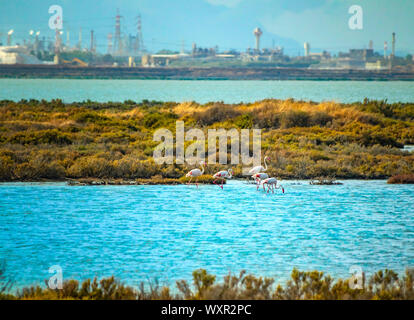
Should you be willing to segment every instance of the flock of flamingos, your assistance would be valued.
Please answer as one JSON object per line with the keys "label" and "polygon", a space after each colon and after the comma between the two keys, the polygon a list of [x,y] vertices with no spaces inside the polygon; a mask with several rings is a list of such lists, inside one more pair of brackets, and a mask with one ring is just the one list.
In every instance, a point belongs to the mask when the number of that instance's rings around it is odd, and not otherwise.
{"label": "flock of flamingos", "polygon": [[[284,194],[284,189],[282,185],[277,185],[277,179],[273,177],[269,177],[265,171],[267,171],[267,165],[266,161],[270,161],[270,157],[264,157],[264,163],[265,167],[261,166],[261,165],[253,167],[249,172],[254,180],[256,184],[258,191],[261,185],[266,192],[265,185],[267,186],[267,193],[270,193],[270,189],[274,194],[274,189],[281,189]],[[218,185],[222,190],[225,179],[231,179],[233,175],[233,171],[231,168],[227,170],[223,170],[218,172],[213,175],[214,180],[213,183]],[[195,183],[198,188],[198,177],[204,174],[204,171],[206,164],[203,160],[200,164],[201,169],[197,168],[193,169],[185,175],[190,178],[189,182],[186,184],[190,184],[193,178],[195,178]],[[219,180],[222,182],[218,184],[216,182]]]}

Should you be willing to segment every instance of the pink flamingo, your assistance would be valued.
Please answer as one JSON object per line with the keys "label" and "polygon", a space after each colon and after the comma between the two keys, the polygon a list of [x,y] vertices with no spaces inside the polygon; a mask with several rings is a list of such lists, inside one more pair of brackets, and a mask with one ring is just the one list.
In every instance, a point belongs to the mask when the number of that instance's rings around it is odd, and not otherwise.
{"label": "pink flamingo", "polygon": [[265,184],[267,184],[268,189],[267,193],[269,193],[270,189],[272,189],[272,193],[274,193],[274,188],[279,189],[277,188],[281,188],[282,189],[282,193],[284,193],[284,189],[282,185],[277,186],[277,179],[273,177],[271,178],[269,178],[262,180],[261,184],[263,185],[263,189],[265,192]]}
{"label": "pink flamingo", "polygon": [[196,185],[198,189],[198,177],[199,177],[204,174],[204,169],[206,165],[204,161],[202,161],[200,162],[201,168],[201,170],[197,168],[195,169],[193,169],[186,174],[186,177],[190,177],[190,179],[187,184],[188,185],[190,184],[193,178],[196,178]]}
{"label": "pink flamingo", "polygon": [[270,157],[266,156],[264,159],[264,163],[265,167],[261,166],[261,165],[253,167],[250,171],[249,169],[249,174],[255,174],[267,171],[267,165],[266,161],[270,161]]}
{"label": "pink flamingo", "polygon": [[212,182],[215,184],[218,179],[221,179],[222,183],[218,186],[221,187],[223,189],[224,180],[232,178],[233,174],[233,170],[232,169],[228,169],[227,171],[225,170],[218,172],[213,175],[213,178],[216,179]]}
{"label": "pink flamingo", "polygon": [[257,186],[257,190],[259,189],[260,183],[261,181],[269,178],[268,174],[266,173],[257,173],[253,175],[252,176],[252,177],[255,181]]}

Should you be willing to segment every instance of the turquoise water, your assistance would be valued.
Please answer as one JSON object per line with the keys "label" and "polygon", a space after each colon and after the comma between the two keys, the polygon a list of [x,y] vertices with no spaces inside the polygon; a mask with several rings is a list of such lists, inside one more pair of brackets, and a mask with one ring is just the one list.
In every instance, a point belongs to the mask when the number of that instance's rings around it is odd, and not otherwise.
{"label": "turquoise water", "polygon": [[21,99],[61,99],[66,102],[83,101],[88,99],[101,102],[130,100],[139,101],[145,99],[163,101],[196,101],[202,103],[213,101],[223,101],[227,103],[252,102],[268,98],[286,99],[291,98],[304,100],[321,101],[334,100],[340,102],[349,102],[362,101],[365,97],[378,100],[387,99],[391,102],[414,102],[414,82],[385,82],[363,81],[213,81],[143,80],[87,80],[53,79],[0,79],[0,100],[5,99],[17,101]]}
{"label": "turquoise water", "polygon": [[303,270],[319,269],[337,277],[348,277],[350,266],[358,265],[368,274],[387,267],[401,272],[407,267],[414,266],[414,185],[387,185],[385,181],[346,181],[341,186],[311,186],[305,181],[287,181],[283,183],[286,193],[268,194],[256,191],[255,186],[232,180],[222,191],[216,186],[147,186],[68,186],[63,183],[0,183],[0,258],[6,259],[7,267],[6,273],[19,286],[43,282],[49,275],[48,270],[51,265],[61,265],[64,277],[81,279],[114,275],[132,285],[157,278],[161,284],[172,283],[178,279],[189,279],[193,270],[202,267],[219,276],[244,269],[258,275],[272,276],[283,282],[294,266]]}

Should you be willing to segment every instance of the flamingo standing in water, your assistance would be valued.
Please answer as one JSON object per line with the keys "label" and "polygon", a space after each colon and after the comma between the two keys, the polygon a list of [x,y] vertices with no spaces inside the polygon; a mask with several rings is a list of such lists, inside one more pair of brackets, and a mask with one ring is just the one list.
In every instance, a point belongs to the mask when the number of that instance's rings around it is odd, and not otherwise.
{"label": "flamingo standing in water", "polygon": [[225,170],[215,173],[213,176],[214,179],[213,183],[216,184],[216,181],[219,179],[221,179],[222,183],[218,186],[221,187],[223,189],[224,180],[232,178],[233,174],[233,170],[231,169],[227,169],[229,170]]}
{"label": "flamingo standing in water", "polygon": [[190,179],[188,183],[186,184],[190,184],[193,178],[196,178],[196,185],[198,189],[198,177],[199,177],[204,174],[204,169],[206,165],[204,161],[202,161],[200,162],[201,168],[201,170],[197,168],[195,169],[193,169],[186,174],[186,177],[190,177]]}
{"label": "flamingo standing in water", "polygon": [[270,159],[267,155],[264,159],[264,163],[265,167],[261,166],[261,165],[253,167],[249,172],[249,174],[253,174],[252,175],[263,172],[267,171],[267,165],[266,161],[270,161]]}
{"label": "flamingo standing in water", "polygon": [[272,192],[273,194],[274,192],[274,188],[278,189],[280,188],[282,189],[282,193],[284,193],[284,189],[282,185],[277,186],[277,179],[273,177],[271,178],[269,178],[262,180],[261,184],[263,185],[263,189],[265,192],[265,184],[267,184],[268,190],[267,192],[268,194],[271,188]]}
{"label": "flamingo standing in water", "polygon": [[259,189],[260,183],[261,181],[269,178],[268,174],[266,173],[257,173],[253,175],[252,176],[252,177],[255,181],[257,186],[257,190]]}

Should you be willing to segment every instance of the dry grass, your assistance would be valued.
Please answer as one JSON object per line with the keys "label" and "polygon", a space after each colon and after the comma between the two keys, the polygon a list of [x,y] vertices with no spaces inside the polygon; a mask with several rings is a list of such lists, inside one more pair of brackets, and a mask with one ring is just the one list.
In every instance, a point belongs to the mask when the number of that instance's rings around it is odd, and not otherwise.
{"label": "dry grass", "polygon": [[204,107],[203,107],[198,104],[194,102],[184,102],[174,107],[173,110],[176,114],[182,117],[184,116],[193,114],[198,112],[204,109]]}
{"label": "dry grass", "polygon": [[392,184],[414,184],[414,174],[402,174],[398,175],[395,175],[389,178],[387,182],[387,183]]}

